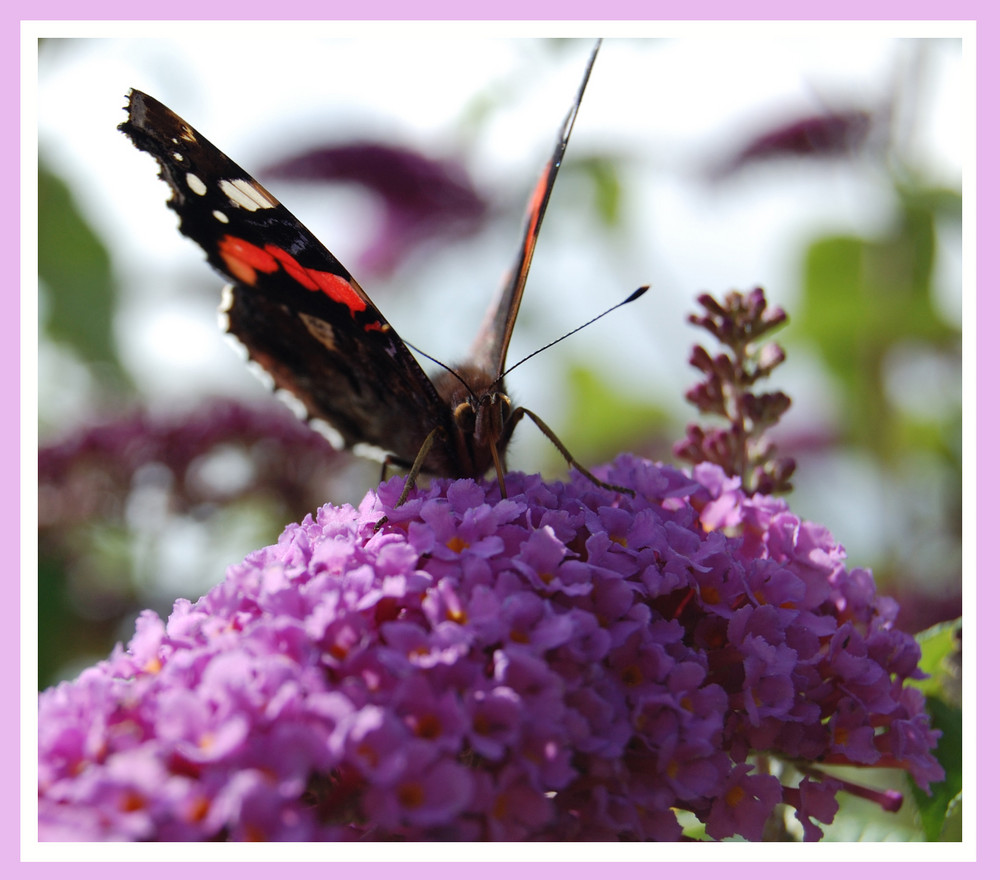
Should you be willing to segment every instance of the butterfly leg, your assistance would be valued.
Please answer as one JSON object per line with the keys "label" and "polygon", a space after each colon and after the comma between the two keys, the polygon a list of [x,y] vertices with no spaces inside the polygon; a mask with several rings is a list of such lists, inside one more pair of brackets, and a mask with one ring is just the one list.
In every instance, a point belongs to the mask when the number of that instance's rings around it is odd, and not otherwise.
{"label": "butterfly leg", "polygon": [[[424,461],[432,448],[437,437],[441,432],[441,428],[435,428],[426,437],[412,464],[406,462],[390,455],[384,458],[381,475],[381,482],[385,482],[390,464],[409,468],[403,489],[397,501],[393,507],[398,508],[404,504],[413,488],[422,468]],[[374,531],[378,532],[388,520],[388,516],[383,516],[376,524]]]}
{"label": "butterfly leg", "polygon": [[502,498],[506,499],[507,495],[504,474],[504,465],[497,447],[496,443],[491,443],[490,448],[499,487]]}
{"label": "butterfly leg", "polygon": [[535,413],[523,407],[517,407],[509,416],[505,425],[505,432],[510,432],[521,418],[526,415],[530,417],[539,429],[557,449],[569,465],[575,468],[594,484],[606,489],[632,496],[636,495],[634,490],[602,481],[576,460],[550,427]]}
{"label": "butterfly leg", "polygon": [[405,502],[413,488],[422,468],[424,462],[442,431],[438,426],[427,435],[410,468],[401,494],[393,508],[398,508]]}

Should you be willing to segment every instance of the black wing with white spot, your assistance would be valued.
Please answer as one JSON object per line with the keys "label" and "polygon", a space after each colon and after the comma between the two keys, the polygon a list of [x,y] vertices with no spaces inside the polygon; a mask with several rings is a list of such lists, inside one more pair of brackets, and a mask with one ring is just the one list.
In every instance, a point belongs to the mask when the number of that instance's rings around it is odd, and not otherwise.
{"label": "black wing with white spot", "polygon": [[389,451],[402,461],[411,461],[430,432],[443,425],[442,447],[431,463],[440,473],[464,477],[459,462],[452,413],[408,349],[346,268],[259,183],[166,106],[138,90],[129,92],[127,121],[118,126],[139,149],[154,155],[172,192],[168,203],[180,217],[180,231],[203,248],[211,264],[232,282],[231,297],[224,307],[229,330],[276,383],[304,403],[308,416],[331,424],[350,447],[363,443]]}

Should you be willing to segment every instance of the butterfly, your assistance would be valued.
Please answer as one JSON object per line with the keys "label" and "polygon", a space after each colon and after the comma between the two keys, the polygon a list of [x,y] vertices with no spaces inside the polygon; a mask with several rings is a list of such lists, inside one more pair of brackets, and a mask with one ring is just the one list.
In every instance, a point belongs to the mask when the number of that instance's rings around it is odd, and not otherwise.
{"label": "butterfly", "polygon": [[273,379],[276,388],[290,392],[304,407],[306,416],[332,427],[348,449],[374,448],[383,452],[385,462],[411,469],[402,497],[408,493],[418,472],[453,478],[478,478],[494,468],[504,497],[505,451],[516,424],[527,414],[571,463],[597,483],[605,485],[575,461],[557,437],[534,412],[513,405],[504,385],[506,359],[539,230],[599,48],[599,40],[591,52],[579,90],[560,128],[555,148],[530,197],[519,252],[507,279],[488,312],[465,362],[428,377],[413,354],[345,266],[256,180],[162,103],[135,88],[128,94],[128,118],[119,127],[139,149],[155,157],[172,192],[167,204],[180,216],[180,231],[203,248],[210,264],[229,280],[220,310],[227,328]]}

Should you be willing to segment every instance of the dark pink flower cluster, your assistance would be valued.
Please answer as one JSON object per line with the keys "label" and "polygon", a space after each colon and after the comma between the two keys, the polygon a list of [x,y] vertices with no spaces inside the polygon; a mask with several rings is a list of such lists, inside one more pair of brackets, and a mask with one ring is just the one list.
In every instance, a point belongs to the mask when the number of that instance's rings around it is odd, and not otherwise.
{"label": "dark pink flower cluster", "polygon": [[[624,456],[601,475],[636,491],[634,498],[607,492],[577,474],[564,484],[510,473],[504,500],[493,483],[438,481],[393,510],[402,483],[397,478],[369,495],[359,508],[327,506],[227,572],[226,579],[195,604],[180,600],[166,623],[144,614],[127,649],[40,697],[40,832],[43,839],[121,840],[675,840],[683,837],[676,810],[693,813],[711,837],[760,839],[776,806],[789,804],[813,840],[836,811],[836,779],[807,769],[814,762],[903,767],[923,786],[942,777],[921,695],[904,681],[917,673],[918,649],[911,637],[893,628],[894,604],[876,597],[869,573],[845,568],[843,551],[823,528],[797,520],[780,500],[748,497],[714,465],[699,465],[693,475]],[[804,773],[796,787],[767,771],[773,755]]]}
{"label": "dark pink flower cluster", "polygon": [[369,246],[357,262],[362,276],[369,277],[373,273],[390,274],[415,252],[425,251],[436,242],[470,236],[481,228],[487,216],[488,206],[474,186],[462,162],[436,159],[397,144],[368,141],[355,141],[306,150],[271,166],[263,172],[264,178],[299,180],[313,185],[338,181],[363,187],[381,203],[381,221]]}

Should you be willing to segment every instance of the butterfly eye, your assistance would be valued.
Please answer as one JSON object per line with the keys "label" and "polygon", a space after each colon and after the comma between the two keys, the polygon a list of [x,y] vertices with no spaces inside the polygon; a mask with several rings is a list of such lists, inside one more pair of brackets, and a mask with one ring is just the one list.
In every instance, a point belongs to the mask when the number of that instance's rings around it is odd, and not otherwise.
{"label": "butterfly eye", "polygon": [[500,420],[501,424],[509,418],[511,411],[511,399],[505,394],[501,393],[497,393],[491,396],[491,405],[495,406],[499,402]]}
{"label": "butterfly eye", "polygon": [[455,406],[453,413],[453,417],[460,430],[464,433],[470,433],[474,432],[476,425],[476,409],[470,401],[464,401]]}

